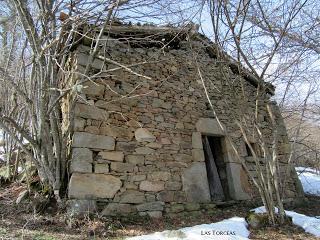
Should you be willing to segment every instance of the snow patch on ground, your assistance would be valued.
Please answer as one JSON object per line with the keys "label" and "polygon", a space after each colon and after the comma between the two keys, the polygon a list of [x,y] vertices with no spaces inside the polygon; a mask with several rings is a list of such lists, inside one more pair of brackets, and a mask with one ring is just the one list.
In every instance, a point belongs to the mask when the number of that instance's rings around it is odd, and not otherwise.
{"label": "snow patch on ground", "polygon": [[[292,219],[293,224],[294,224],[301,227],[307,232],[312,234],[318,237],[320,237],[320,219],[319,219],[315,217],[311,217],[301,214],[297,213],[293,211],[285,211],[286,215],[287,215],[293,218]],[[264,206],[251,210],[254,211],[256,213],[265,213],[266,211],[265,207]],[[276,207],[275,211],[278,212],[278,210]]]}
{"label": "snow patch on ground", "polygon": [[[158,232],[152,234],[133,237],[126,239],[130,240],[181,240],[208,240],[218,239],[225,240],[247,240],[250,233],[247,228],[247,223],[244,218],[234,217],[216,223],[197,225],[192,227],[188,227],[177,230]],[[312,168],[296,167],[297,172],[305,193],[320,196],[320,172]],[[314,235],[320,238],[320,218],[315,217],[311,217],[291,211],[285,211],[288,216],[292,217],[293,224],[302,227],[305,231]],[[265,207],[261,207],[251,210],[257,213],[265,213]],[[278,209],[274,210],[278,212]]]}
{"label": "snow patch on ground", "polygon": [[188,240],[219,240],[247,240],[250,233],[247,228],[247,224],[244,218],[237,217],[233,217],[219,222],[208,224],[197,225],[192,227],[188,227],[177,230],[158,232],[149,235],[135,236],[137,237],[127,238],[127,240],[181,240],[179,239]]}
{"label": "snow patch on ground", "polygon": [[303,189],[305,193],[313,195],[320,196],[320,175],[319,171],[314,170],[316,169],[301,167],[297,167],[295,168],[299,177],[301,183],[303,187]]}

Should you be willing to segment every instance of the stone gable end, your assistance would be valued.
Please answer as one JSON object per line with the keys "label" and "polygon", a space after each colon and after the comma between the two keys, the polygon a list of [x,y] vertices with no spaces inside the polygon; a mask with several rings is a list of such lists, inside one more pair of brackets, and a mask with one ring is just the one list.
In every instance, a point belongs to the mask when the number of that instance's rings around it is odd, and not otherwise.
{"label": "stone gable end", "polygon": [[[235,144],[243,160],[248,162],[249,169],[255,176],[254,165],[251,161],[235,120],[243,116],[253,117],[255,112],[255,99],[257,87],[247,78],[235,73],[226,62],[219,61],[210,54],[207,45],[201,40],[180,39],[178,44],[164,50],[155,44],[148,47],[131,42],[127,43],[116,38],[109,37],[104,48],[98,53],[90,72],[92,79],[80,84],[84,87],[76,96],[73,113],[65,113],[65,119],[73,119],[74,130],[72,144],[72,157],[70,167],[69,198],[73,201],[87,201],[91,207],[94,200],[98,210],[105,215],[118,215],[137,214],[159,217],[163,214],[176,214],[182,212],[193,212],[212,208],[216,202],[212,199],[202,136],[207,136],[214,141],[221,141],[220,160],[218,170],[226,198],[225,201],[250,199],[258,194],[256,190],[234,154],[230,144],[226,141],[224,127]],[[82,75],[77,73],[83,73],[89,58],[90,47],[83,42],[75,50],[71,58],[75,72],[69,79],[70,85],[83,80]],[[289,143],[285,129],[279,135],[280,157],[280,167],[285,171]],[[265,94],[265,98],[260,105],[259,115],[262,120],[264,134],[269,135],[273,132],[264,103],[270,103],[269,94]],[[286,179],[286,188],[291,198],[298,196],[295,174]],[[204,93],[203,80],[207,88],[209,96],[221,122],[217,121]],[[284,126],[279,112],[274,104],[279,122],[279,126]],[[203,79],[201,81],[195,61],[196,57]]]}

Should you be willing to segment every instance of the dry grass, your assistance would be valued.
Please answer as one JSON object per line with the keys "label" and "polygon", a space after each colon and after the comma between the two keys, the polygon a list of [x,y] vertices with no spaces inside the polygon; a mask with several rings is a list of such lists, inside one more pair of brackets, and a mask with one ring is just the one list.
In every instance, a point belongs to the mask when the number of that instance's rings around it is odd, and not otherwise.
{"label": "dry grass", "polygon": [[[30,203],[16,205],[15,201],[20,191],[24,190],[24,186],[20,184],[12,184],[5,187],[0,187],[0,239],[22,239],[45,240],[106,239],[122,239],[126,236],[133,236],[151,233],[156,231],[171,230],[194,225],[215,222],[234,216],[245,217],[249,209],[254,208],[250,203],[231,206],[224,208],[218,208],[211,214],[204,212],[198,216],[183,216],[172,218],[155,219],[139,218],[113,219],[94,216],[82,219],[74,219],[70,218],[62,211],[53,211],[49,207],[45,213],[34,215]],[[268,227],[257,230],[251,230],[250,239],[275,239],[279,240],[294,239],[318,239],[304,232],[301,228],[291,225],[287,225],[279,227]],[[292,210],[312,216],[320,215],[320,209],[314,206],[320,206],[320,198],[309,198],[310,202],[304,206]]]}

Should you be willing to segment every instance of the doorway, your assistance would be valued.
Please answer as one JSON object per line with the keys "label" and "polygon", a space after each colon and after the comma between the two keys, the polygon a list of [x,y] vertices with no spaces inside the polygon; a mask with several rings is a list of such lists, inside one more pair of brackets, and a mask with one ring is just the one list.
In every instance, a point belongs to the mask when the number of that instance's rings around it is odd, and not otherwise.
{"label": "doorway", "polygon": [[209,186],[211,198],[212,201],[226,201],[231,199],[229,194],[227,174],[226,169],[226,164],[224,160],[223,141],[223,137],[203,135],[202,137],[203,145],[205,156],[205,161],[206,167]]}

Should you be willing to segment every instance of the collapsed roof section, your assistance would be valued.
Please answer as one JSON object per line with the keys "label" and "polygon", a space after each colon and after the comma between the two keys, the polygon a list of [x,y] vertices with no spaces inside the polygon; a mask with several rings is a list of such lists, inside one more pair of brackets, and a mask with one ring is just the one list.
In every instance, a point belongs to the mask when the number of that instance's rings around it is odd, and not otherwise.
{"label": "collapsed roof section", "polygon": [[[208,38],[202,34],[198,32],[198,25],[194,24],[189,24],[184,27],[160,26],[156,26],[151,24],[141,25],[124,24],[119,22],[116,23],[111,25],[105,29],[104,37],[107,37],[107,41],[116,40],[127,44],[133,48],[162,48],[166,51],[173,49],[178,49],[181,47],[180,43],[187,41],[198,41],[202,43],[210,57],[216,59],[221,58],[226,62],[233,73],[240,75],[251,84],[256,87],[263,87],[267,93],[274,95],[275,87],[270,83],[264,81],[255,75],[241,64],[222,50]],[[94,32],[99,32],[100,29],[91,25],[82,25],[78,30],[76,38],[77,45],[80,44],[91,46],[94,41],[92,37]]]}

